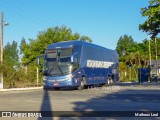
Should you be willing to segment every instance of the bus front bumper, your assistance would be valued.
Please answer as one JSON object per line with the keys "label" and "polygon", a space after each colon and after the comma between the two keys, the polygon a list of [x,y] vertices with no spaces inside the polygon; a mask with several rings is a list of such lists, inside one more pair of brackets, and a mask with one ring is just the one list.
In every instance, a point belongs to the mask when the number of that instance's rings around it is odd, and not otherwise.
{"label": "bus front bumper", "polygon": [[47,78],[43,79],[43,84],[44,88],[53,88],[60,87],[58,88],[69,87],[75,87],[79,85],[73,84],[72,78],[70,77],[57,78],[59,77],[55,78],[57,77],[45,77]]}

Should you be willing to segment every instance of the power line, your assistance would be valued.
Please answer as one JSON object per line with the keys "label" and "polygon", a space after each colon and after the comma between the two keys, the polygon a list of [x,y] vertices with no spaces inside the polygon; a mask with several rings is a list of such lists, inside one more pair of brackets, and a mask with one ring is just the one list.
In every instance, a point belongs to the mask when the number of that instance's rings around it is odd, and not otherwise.
{"label": "power line", "polygon": [[[18,14],[24,18],[28,18],[26,19],[32,22],[37,23],[37,22],[41,24],[37,24],[40,25],[44,25],[44,24],[48,26],[48,25],[52,23],[50,20],[51,19],[47,19],[45,18],[49,17],[44,15],[48,12],[42,13],[41,12],[42,16],[40,16],[38,15],[39,11],[35,11],[37,10],[32,8],[34,7],[31,7],[26,4],[22,3],[22,2],[17,0],[18,2],[18,4],[17,4],[13,1],[8,1],[8,4],[13,5],[8,8],[11,8],[13,12],[13,10],[17,12],[15,13]],[[32,18],[27,16],[28,13],[30,17],[31,15],[32,17]],[[54,22],[54,23],[58,23],[55,19]],[[14,9],[12,8],[14,7],[11,7],[14,6],[15,6]]]}

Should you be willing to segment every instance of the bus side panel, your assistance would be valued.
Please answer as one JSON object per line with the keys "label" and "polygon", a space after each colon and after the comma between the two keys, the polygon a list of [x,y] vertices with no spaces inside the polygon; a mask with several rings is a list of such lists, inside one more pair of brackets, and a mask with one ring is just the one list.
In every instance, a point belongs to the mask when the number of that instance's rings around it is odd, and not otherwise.
{"label": "bus side panel", "polygon": [[[116,52],[112,50],[104,49],[93,46],[88,46],[84,45],[82,49],[81,59],[80,62],[82,66],[83,72],[84,75],[85,73],[86,81],[87,85],[94,84],[106,83],[107,79],[109,74],[112,74],[113,71],[113,66],[114,68],[114,69],[118,69],[118,66],[116,65],[118,61],[118,59],[116,55]],[[114,64],[108,68],[95,68],[87,67],[87,60],[104,61],[109,62],[113,62],[116,64]],[[114,79],[117,79],[115,76]]]}

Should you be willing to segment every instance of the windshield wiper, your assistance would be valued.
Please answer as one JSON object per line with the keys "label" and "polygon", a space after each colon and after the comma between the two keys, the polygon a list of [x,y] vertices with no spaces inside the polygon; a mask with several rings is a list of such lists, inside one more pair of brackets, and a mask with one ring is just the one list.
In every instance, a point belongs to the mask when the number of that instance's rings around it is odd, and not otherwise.
{"label": "windshield wiper", "polygon": [[[57,65],[59,70],[62,74],[63,76],[64,74],[60,66],[59,67],[59,62],[57,62]],[[54,69],[55,66],[52,66],[52,67],[48,73],[51,75],[51,73]],[[54,75],[56,75],[55,73]]]}
{"label": "windshield wiper", "polygon": [[63,75],[65,74],[63,72],[59,65],[59,61],[58,64],[57,62],[58,68]]}
{"label": "windshield wiper", "polygon": [[54,68],[54,66],[52,66],[52,67],[48,73],[50,74]]}

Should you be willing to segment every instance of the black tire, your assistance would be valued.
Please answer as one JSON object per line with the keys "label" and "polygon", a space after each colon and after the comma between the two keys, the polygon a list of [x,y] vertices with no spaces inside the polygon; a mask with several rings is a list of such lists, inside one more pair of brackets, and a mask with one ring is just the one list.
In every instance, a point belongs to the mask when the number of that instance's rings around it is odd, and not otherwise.
{"label": "black tire", "polygon": [[113,79],[110,79],[110,85],[112,86],[114,82]]}
{"label": "black tire", "polygon": [[44,87],[43,86],[43,91],[48,91],[49,89],[50,88]]}
{"label": "black tire", "polygon": [[58,87],[54,87],[54,90],[59,90],[61,88]]}
{"label": "black tire", "polygon": [[78,86],[78,90],[83,90],[85,87],[85,77],[82,77],[82,80],[80,86]]}
{"label": "black tire", "polygon": [[111,78],[112,80],[111,81],[111,85],[113,85],[115,81],[115,75],[113,73]]}

